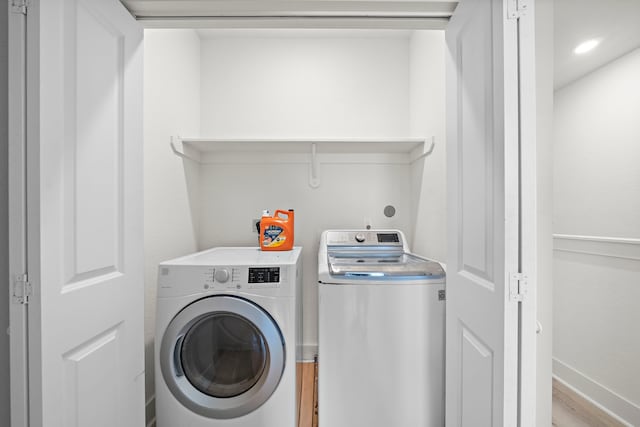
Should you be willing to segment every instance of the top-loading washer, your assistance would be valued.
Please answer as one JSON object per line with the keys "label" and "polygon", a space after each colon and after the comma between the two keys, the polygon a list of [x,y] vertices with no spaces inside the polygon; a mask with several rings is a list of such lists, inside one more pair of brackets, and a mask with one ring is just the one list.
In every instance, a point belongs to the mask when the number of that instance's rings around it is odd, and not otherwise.
{"label": "top-loading washer", "polygon": [[298,415],[297,400],[296,360],[300,355],[301,331],[301,248],[297,247],[290,251],[264,252],[257,248],[227,248],[212,249],[161,263],[159,267],[157,304],[155,369],[157,427],[251,427],[260,426],[295,427]]}
{"label": "top-loading washer", "polygon": [[319,393],[318,402],[320,427],[351,427],[356,426],[379,427],[410,427],[417,426],[440,427],[444,425],[444,351],[445,273],[440,263],[410,253],[404,234],[398,230],[329,230],[322,233],[318,258],[319,298]]}

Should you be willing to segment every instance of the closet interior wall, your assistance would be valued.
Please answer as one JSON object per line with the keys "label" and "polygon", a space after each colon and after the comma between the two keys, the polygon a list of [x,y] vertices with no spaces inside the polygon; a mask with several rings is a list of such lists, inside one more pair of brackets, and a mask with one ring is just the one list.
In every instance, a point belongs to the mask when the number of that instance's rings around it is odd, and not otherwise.
{"label": "closet interior wall", "polygon": [[145,352],[146,418],[149,422],[155,418],[154,351],[157,272],[158,262],[198,251],[198,226],[197,211],[191,209],[198,192],[197,166],[188,161],[183,161],[174,155],[169,148],[169,137],[175,133],[198,134],[200,129],[200,39],[193,30],[145,30],[144,77],[144,195],[145,275]]}
{"label": "closet interior wall", "polygon": [[[215,246],[257,246],[257,234],[252,231],[252,220],[259,217],[263,209],[295,209],[296,245],[303,247],[303,355],[310,359],[317,350],[317,250],[321,231],[333,228],[397,228],[403,230],[418,253],[443,260],[445,251],[444,112],[444,33],[440,31],[375,30],[146,30],[145,35],[145,138],[146,324],[148,420],[153,418],[153,343],[155,332],[155,288],[159,261]],[[266,144],[259,150],[246,150],[239,141],[236,149],[198,153],[185,149],[196,161],[174,155],[168,142],[178,135],[185,138],[210,138],[218,140],[324,140],[425,138],[427,150],[434,136],[435,146],[432,154],[413,161],[391,152],[327,153],[322,143],[317,144],[320,184],[316,189],[309,184],[310,153],[290,153]],[[396,214],[390,218],[383,214],[386,205],[395,206]]]}

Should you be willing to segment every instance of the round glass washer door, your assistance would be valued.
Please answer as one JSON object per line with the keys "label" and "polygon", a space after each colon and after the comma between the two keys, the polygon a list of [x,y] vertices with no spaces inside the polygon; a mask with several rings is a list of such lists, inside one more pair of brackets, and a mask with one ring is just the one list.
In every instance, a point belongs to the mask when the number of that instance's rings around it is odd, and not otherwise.
{"label": "round glass washer door", "polygon": [[277,388],[285,367],[285,344],[280,330],[272,317],[256,304],[239,297],[218,295],[199,300],[189,305],[176,315],[167,328],[163,336],[159,355],[162,374],[168,387],[176,399],[193,412],[206,417],[217,419],[226,419],[239,417],[251,412],[262,405]]}

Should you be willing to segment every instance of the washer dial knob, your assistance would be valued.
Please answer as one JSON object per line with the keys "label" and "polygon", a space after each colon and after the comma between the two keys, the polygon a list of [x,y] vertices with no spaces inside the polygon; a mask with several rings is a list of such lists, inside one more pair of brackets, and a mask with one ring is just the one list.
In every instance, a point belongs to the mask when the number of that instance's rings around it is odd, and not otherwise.
{"label": "washer dial knob", "polygon": [[355,235],[355,240],[360,243],[364,242],[365,240],[365,235],[363,233],[359,233]]}
{"label": "washer dial knob", "polygon": [[216,269],[214,276],[215,280],[220,283],[224,283],[228,281],[230,276],[230,274],[228,270],[223,268],[221,269]]}

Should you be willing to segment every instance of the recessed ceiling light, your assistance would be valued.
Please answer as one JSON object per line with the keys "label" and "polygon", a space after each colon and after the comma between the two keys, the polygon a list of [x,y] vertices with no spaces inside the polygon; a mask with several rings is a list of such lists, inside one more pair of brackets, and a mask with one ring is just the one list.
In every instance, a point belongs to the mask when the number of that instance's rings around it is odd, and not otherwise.
{"label": "recessed ceiling light", "polygon": [[574,49],[574,53],[578,55],[584,54],[592,50],[599,45],[600,41],[601,40],[595,39],[591,39],[580,44]]}

